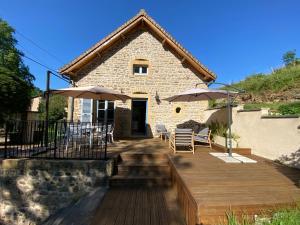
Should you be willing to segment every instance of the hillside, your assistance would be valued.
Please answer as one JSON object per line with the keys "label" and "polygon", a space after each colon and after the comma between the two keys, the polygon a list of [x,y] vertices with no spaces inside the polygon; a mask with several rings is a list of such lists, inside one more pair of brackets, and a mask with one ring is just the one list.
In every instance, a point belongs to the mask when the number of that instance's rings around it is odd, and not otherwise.
{"label": "hillside", "polygon": [[[228,87],[229,90],[234,90],[232,87],[240,89],[245,90],[245,94],[240,94],[235,100],[235,104],[244,104],[244,109],[259,109],[263,107],[271,108],[272,114],[287,115],[300,115],[300,65],[296,65],[294,66],[289,66],[278,69],[269,74],[256,74],[246,77],[246,79],[239,82],[233,84]],[[224,106],[224,101],[210,101],[210,107],[217,107]]]}
{"label": "hillside", "polygon": [[295,66],[290,66],[275,70],[275,71],[270,74],[264,74],[262,73],[249,76],[244,80],[237,83],[232,84],[232,86],[242,89],[247,92],[241,96],[239,100],[244,103],[250,103],[280,102],[289,102],[293,101],[300,100],[300,65]]}

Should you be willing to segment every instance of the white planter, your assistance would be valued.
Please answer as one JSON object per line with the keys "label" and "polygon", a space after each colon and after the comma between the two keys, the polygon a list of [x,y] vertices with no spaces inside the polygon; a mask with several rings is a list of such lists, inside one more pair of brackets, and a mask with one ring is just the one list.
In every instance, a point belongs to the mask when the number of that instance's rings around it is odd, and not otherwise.
{"label": "white planter", "polygon": [[[226,147],[226,140],[227,138],[220,136],[216,136],[215,135],[214,140],[215,143],[223,146]],[[238,146],[237,142],[235,140],[231,139],[232,147],[233,148],[237,148]]]}

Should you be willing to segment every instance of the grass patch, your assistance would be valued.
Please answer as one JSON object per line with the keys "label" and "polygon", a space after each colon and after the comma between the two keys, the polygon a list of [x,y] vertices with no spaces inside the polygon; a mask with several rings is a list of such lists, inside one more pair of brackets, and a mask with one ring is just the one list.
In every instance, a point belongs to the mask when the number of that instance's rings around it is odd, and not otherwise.
{"label": "grass patch", "polygon": [[286,103],[279,102],[269,103],[248,103],[244,105],[244,109],[247,110],[258,109],[265,108],[269,108],[273,111],[276,112],[281,115],[300,115],[300,101],[296,101],[298,102]]}
{"label": "grass patch", "polygon": [[270,108],[271,110],[275,110],[277,111],[279,106],[280,106],[284,103],[273,102],[275,103],[247,103],[244,105],[244,109],[247,110],[259,109],[264,108]]}
{"label": "grass patch", "polygon": [[263,217],[258,217],[257,221],[255,222],[251,221],[248,217],[244,217],[240,220],[238,220],[236,216],[231,212],[227,213],[227,215],[228,225],[300,225],[300,209],[299,204],[297,207],[278,210],[274,213],[273,213],[272,217],[268,219],[264,219]]}

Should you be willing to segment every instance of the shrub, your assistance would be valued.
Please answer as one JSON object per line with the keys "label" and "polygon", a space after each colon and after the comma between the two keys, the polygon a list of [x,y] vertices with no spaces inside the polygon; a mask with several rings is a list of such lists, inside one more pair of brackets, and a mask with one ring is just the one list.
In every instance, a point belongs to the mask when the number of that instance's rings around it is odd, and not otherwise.
{"label": "shrub", "polygon": [[214,136],[219,136],[226,137],[227,127],[227,126],[228,125],[217,122],[211,122],[211,125],[210,123],[209,128],[211,131],[212,138],[214,138]]}
{"label": "shrub", "polygon": [[283,115],[300,115],[300,102],[292,102],[294,103],[283,104],[278,107],[278,112]]}

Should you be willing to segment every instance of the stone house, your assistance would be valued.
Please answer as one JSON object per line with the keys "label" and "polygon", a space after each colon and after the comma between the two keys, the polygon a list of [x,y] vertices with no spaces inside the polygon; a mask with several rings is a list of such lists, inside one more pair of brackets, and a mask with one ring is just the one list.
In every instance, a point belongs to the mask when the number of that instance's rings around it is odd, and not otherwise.
{"label": "stone house", "polygon": [[[117,101],[113,102],[84,99],[74,99],[74,106],[73,119],[83,121],[104,121],[105,117],[109,122],[114,123],[116,136],[128,137],[133,136],[155,136],[155,125],[160,123],[165,124],[168,129],[174,129],[177,125],[191,121],[203,122],[203,112],[207,107],[208,102],[180,103],[169,103],[163,99],[188,89],[193,88],[196,84],[215,80],[215,75],[204,66],[177,42],[142,9],[137,15],[68,64],[60,69],[60,73],[70,77],[77,86],[84,86],[99,85],[119,91],[132,97],[133,99],[125,102]],[[198,87],[207,87],[204,83]]]}

